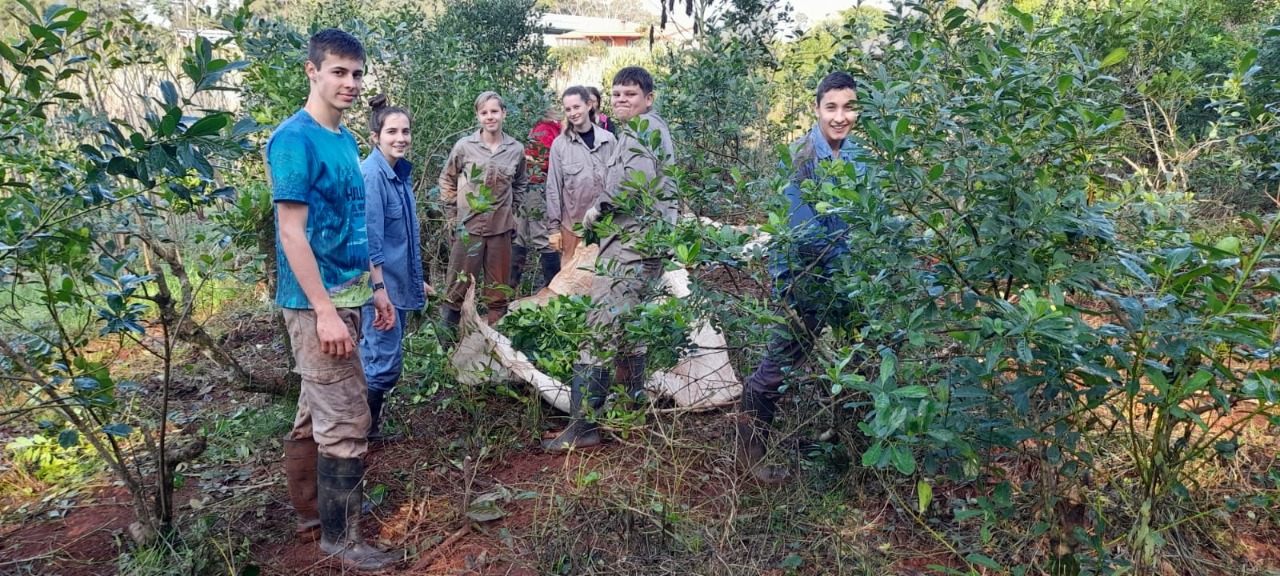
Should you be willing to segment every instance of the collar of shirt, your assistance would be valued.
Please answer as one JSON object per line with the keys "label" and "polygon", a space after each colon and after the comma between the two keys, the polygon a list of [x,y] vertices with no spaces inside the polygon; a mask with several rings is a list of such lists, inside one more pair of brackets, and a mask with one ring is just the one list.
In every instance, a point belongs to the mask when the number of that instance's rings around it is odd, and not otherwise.
{"label": "collar of shirt", "polygon": [[[499,146],[498,151],[508,146],[520,146],[519,142],[503,131],[502,136],[502,140]],[[482,137],[482,130],[478,130],[466,138],[467,140],[488,148]]]}
{"label": "collar of shirt", "polygon": [[[601,133],[607,133],[607,131],[597,125],[593,124],[591,126],[592,131],[595,136],[594,142],[595,146],[591,148],[593,151],[600,146],[602,140]],[[585,145],[580,133],[571,126],[562,133],[571,141],[581,142]]]}
{"label": "collar of shirt", "polygon": [[374,161],[386,178],[392,181],[407,181],[412,171],[412,165],[407,159],[400,159],[394,168],[388,163],[385,156],[375,147],[373,151],[369,154],[368,158],[377,158]]}
{"label": "collar of shirt", "polygon": [[[825,137],[822,133],[819,125],[815,124],[810,133],[809,136],[814,146],[814,150],[818,161],[834,159],[835,153],[831,148]],[[859,146],[846,136],[842,144],[840,151],[840,159],[847,161],[853,161],[861,150]]]}

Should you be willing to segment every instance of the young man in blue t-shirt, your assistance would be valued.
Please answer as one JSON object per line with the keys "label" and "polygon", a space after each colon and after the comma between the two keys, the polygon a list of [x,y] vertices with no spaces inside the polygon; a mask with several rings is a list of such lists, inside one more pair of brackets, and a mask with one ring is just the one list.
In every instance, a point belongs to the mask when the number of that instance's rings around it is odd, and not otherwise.
{"label": "young man in blue t-shirt", "polygon": [[776,402],[785,377],[805,360],[817,335],[828,321],[833,302],[828,284],[830,275],[848,258],[847,225],[839,216],[821,214],[802,197],[802,186],[805,181],[819,182],[825,179],[823,162],[841,161],[852,164],[860,174],[866,169],[857,159],[863,151],[847,137],[858,119],[856,83],[846,72],[834,72],[824,77],[816,91],[815,112],[817,120],[812,130],[794,145],[789,183],[785,190],[788,207],[788,226],[793,231],[789,243],[773,245],[769,270],[774,279],[774,291],[790,308],[787,322],[774,328],[763,359],[755,371],[745,380],[737,431],[740,452],[755,478],[765,483],[778,483],[787,479],[789,472],[785,467],[764,465],[768,433],[776,412]]}
{"label": "young man in blue t-shirt", "polygon": [[338,558],[346,567],[357,570],[380,570],[399,560],[400,555],[383,552],[363,542],[358,521],[363,498],[360,486],[371,418],[366,398],[366,384],[356,342],[361,340],[361,306],[372,298],[376,314],[374,328],[385,330],[393,327],[396,316],[382,283],[381,266],[371,266],[366,234],[364,189],[356,140],[341,124],[342,116],[360,94],[366,53],[358,40],[343,31],[328,28],[311,37],[305,70],[311,87],[305,107],[278,126],[267,143],[266,154],[277,215],[278,280],[276,303],[282,308],[302,386],[293,428],[285,438],[285,464],[291,500],[300,517],[299,533],[308,533],[320,526],[320,550]]}

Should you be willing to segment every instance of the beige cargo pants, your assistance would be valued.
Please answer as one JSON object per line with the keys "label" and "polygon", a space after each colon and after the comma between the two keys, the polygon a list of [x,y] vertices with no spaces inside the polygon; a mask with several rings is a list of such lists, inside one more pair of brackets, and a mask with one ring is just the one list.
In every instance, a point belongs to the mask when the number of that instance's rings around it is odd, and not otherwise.
{"label": "beige cargo pants", "polygon": [[[367,435],[371,422],[367,399],[367,386],[357,345],[349,358],[343,359],[322,352],[316,326],[316,315],[313,310],[284,309],[284,316],[296,364],[295,370],[301,377],[302,383],[293,428],[285,439],[300,440],[311,436],[317,442],[319,455],[338,459],[361,458],[367,451]],[[359,308],[337,308],[338,313],[357,344],[361,339],[361,317]]]}

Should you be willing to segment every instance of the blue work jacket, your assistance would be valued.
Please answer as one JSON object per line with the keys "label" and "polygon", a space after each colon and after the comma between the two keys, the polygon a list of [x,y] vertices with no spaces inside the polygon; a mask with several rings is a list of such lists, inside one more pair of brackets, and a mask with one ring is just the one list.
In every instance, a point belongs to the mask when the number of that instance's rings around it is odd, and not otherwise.
{"label": "blue work jacket", "polygon": [[[834,271],[841,259],[848,254],[847,223],[835,214],[820,215],[802,196],[802,184],[807,180],[821,182],[824,178],[821,164],[837,157],[816,124],[811,131],[793,146],[789,183],[783,192],[788,203],[787,220],[793,234],[792,241],[783,243],[775,242],[770,251],[769,270],[774,279],[775,293],[786,297],[790,304],[806,308],[822,307],[824,302],[803,302],[803,295],[811,291],[795,284],[802,281],[819,281]],[[854,165],[859,176],[865,172],[865,165],[856,160],[864,151],[847,137],[839,151],[839,159]]]}
{"label": "blue work jacket", "polygon": [[394,168],[387,161],[384,155],[375,148],[361,164],[366,192],[366,217],[370,262],[374,265],[381,265],[388,296],[395,309],[421,310],[425,305],[419,224],[410,176],[413,166],[406,160],[400,159]]}

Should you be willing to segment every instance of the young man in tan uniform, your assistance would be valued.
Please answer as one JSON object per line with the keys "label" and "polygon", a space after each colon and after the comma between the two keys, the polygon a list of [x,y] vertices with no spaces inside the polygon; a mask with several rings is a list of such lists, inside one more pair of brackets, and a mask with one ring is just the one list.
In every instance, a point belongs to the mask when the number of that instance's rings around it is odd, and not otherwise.
{"label": "young man in tan uniform", "polygon": [[[598,269],[604,270],[593,279],[592,296],[594,305],[586,320],[597,342],[594,350],[582,349],[571,386],[571,423],[557,438],[543,443],[546,450],[559,451],[599,445],[600,437],[594,414],[606,397],[610,381],[610,372],[605,366],[606,361],[612,359],[618,372],[619,382],[628,396],[635,398],[643,393],[646,349],[642,346],[627,342],[616,319],[654,294],[663,269],[664,254],[655,253],[642,245],[646,233],[661,220],[674,225],[677,216],[676,183],[663,172],[676,159],[668,125],[652,109],[654,97],[652,76],[643,68],[634,66],[621,69],[613,78],[612,99],[614,115],[621,126],[634,122],[634,127],[624,128],[607,166],[604,190],[593,206],[584,213],[583,228],[591,231],[603,219],[609,219],[610,226],[599,226],[608,235],[601,243]],[[658,149],[650,149],[647,143],[655,132],[658,138]]]}

